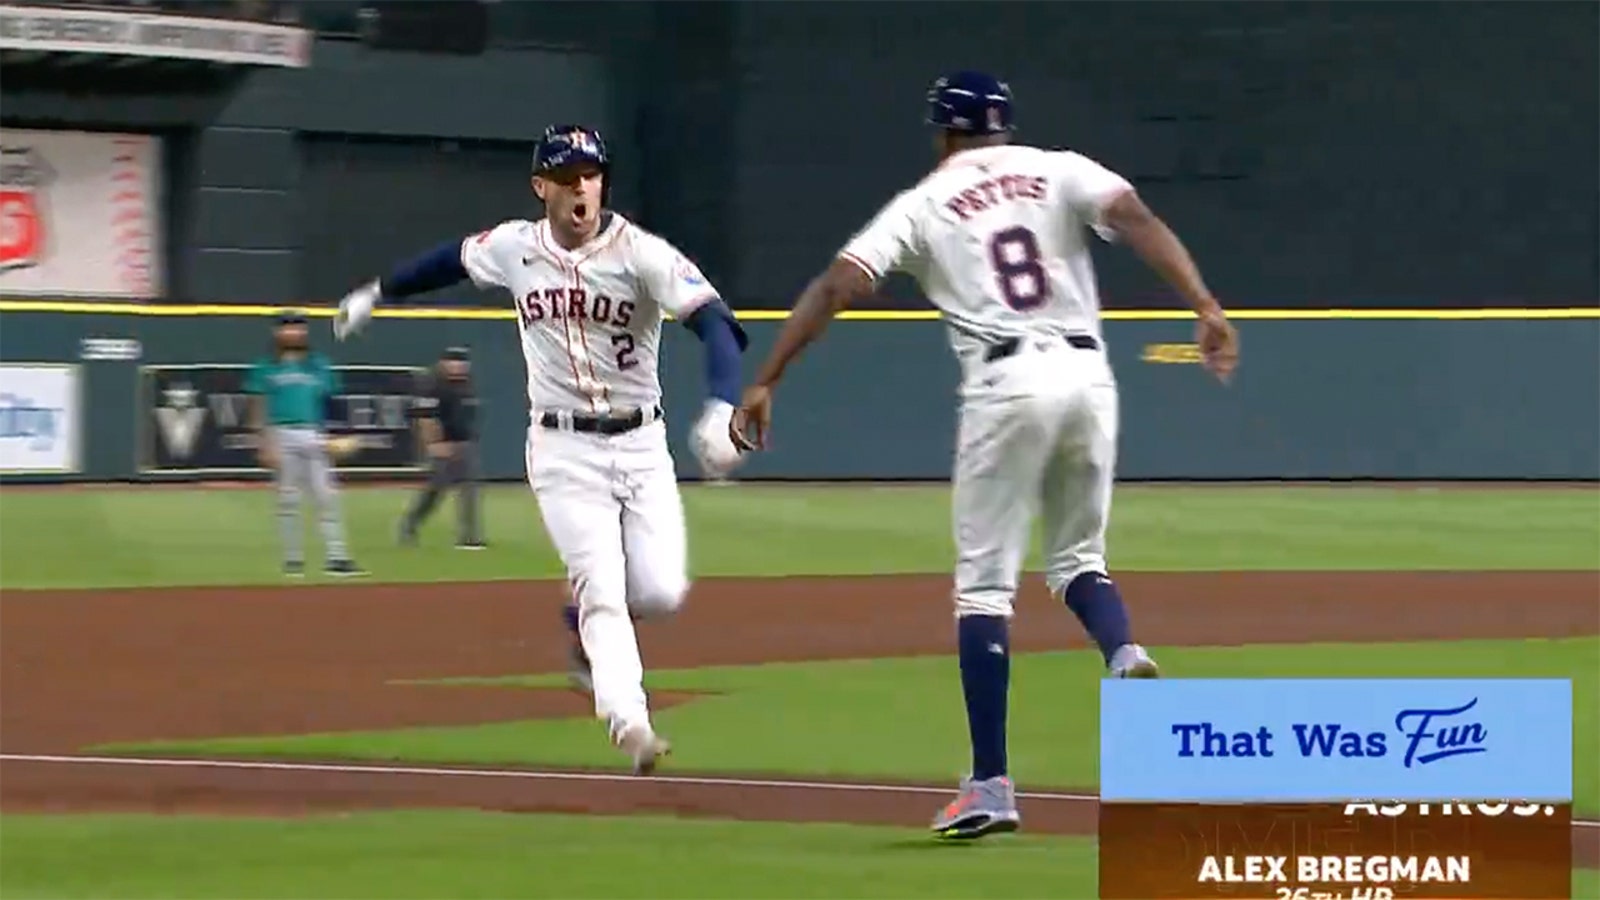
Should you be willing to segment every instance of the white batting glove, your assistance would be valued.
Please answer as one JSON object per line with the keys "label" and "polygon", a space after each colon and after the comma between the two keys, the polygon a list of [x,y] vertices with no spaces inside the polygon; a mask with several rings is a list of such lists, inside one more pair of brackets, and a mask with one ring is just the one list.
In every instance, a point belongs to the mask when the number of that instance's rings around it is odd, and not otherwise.
{"label": "white batting glove", "polygon": [[347,294],[341,301],[333,320],[333,331],[337,340],[342,341],[359,331],[364,324],[370,319],[372,311],[380,299],[378,282],[375,280]]}
{"label": "white batting glove", "polygon": [[734,411],[734,406],[720,399],[712,399],[707,402],[701,415],[691,430],[690,439],[691,448],[699,463],[704,474],[713,478],[725,477],[742,462],[744,455],[729,437],[729,428]]}

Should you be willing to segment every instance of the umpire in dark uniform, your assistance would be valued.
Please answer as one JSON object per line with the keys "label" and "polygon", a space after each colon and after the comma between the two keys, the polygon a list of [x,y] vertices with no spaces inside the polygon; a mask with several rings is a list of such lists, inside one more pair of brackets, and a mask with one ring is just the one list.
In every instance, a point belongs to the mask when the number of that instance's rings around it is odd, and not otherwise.
{"label": "umpire in dark uniform", "polygon": [[468,351],[463,347],[451,347],[445,351],[437,365],[425,378],[413,409],[413,415],[430,461],[429,480],[403,517],[400,528],[401,544],[415,544],[417,529],[437,505],[441,495],[454,486],[458,488],[457,504],[458,524],[457,549],[481,549],[485,548],[478,498],[478,481],[481,477],[477,422],[478,402],[471,378]]}

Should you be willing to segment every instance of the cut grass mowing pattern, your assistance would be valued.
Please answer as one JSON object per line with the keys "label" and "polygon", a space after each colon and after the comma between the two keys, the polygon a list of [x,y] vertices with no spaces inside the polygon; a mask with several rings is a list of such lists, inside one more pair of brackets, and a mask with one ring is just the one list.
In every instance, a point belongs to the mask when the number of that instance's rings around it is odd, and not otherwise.
{"label": "cut grass mowing pattern", "polygon": [[[921,657],[660,671],[647,676],[650,688],[715,693],[660,713],[656,720],[675,743],[671,772],[752,772],[795,777],[843,777],[954,782],[967,765],[966,724],[961,704],[958,669],[952,657]],[[1358,645],[1265,645],[1231,648],[1158,648],[1165,672],[1176,677],[1563,677],[1574,681],[1575,807],[1581,816],[1600,812],[1600,637],[1557,640],[1480,641]],[[146,754],[203,756],[256,755],[536,766],[620,767],[624,760],[606,744],[600,725],[586,718],[511,722],[474,726],[278,737],[251,737],[96,748],[97,752],[135,751]],[[1098,655],[1088,651],[1014,656],[1010,763],[1021,788],[1084,788],[1098,783]],[[550,675],[492,681],[555,689],[564,676]]]}

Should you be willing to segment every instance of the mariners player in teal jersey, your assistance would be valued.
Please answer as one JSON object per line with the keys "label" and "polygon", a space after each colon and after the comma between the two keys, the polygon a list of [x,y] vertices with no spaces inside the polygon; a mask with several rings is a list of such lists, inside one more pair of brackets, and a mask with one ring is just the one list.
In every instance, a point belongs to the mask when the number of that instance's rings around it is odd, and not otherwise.
{"label": "mariners player in teal jersey", "polygon": [[277,499],[277,517],[283,543],[285,575],[299,578],[304,572],[300,507],[302,488],[310,494],[317,511],[326,552],[325,572],[341,577],[365,574],[351,559],[347,550],[332,467],[323,431],[329,400],[341,389],[338,376],[326,356],[310,351],[305,316],[291,312],[279,317],[275,333],[274,356],[257,362],[247,376],[245,390],[254,396],[251,422],[256,431],[261,464],[274,471]]}

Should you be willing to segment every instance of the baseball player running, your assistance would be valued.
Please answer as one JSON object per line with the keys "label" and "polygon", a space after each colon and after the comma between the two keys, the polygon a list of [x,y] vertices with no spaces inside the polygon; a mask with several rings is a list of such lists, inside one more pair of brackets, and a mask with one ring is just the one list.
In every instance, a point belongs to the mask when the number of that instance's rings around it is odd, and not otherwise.
{"label": "baseball player running", "polygon": [[306,317],[296,311],[280,315],[275,330],[274,356],[257,362],[248,372],[244,391],[255,396],[251,406],[251,423],[257,435],[258,454],[263,465],[273,471],[277,498],[277,515],[284,555],[283,573],[290,577],[303,577],[304,565],[301,507],[302,490],[309,494],[317,510],[325,551],[325,572],[338,578],[366,574],[351,559],[347,550],[332,465],[323,428],[330,399],[340,391],[339,376],[325,356],[309,350]]}
{"label": "baseball player running", "polygon": [[503,287],[513,297],[526,365],[530,415],[526,444],[527,475],[548,533],[566,567],[573,602],[566,611],[581,679],[593,695],[595,712],[639,775],[651,772],[669,747],[651,725],[633,620],[676,612],[688,588],[684,516],[662,417],[657,361],[662,321],[667,314],[679,319],[704,342],[709,396],[690,441],[707,474],[726,472],[741,458],[729,435],[746,338],[738,322],[697,266],[669,242],[603,207],[610,158],[598,132],[575,124],[549,127],[535,150],[531,185],[546,214],[540,221],[513,219],[461,241],[450,241],[343,298],[333,326],[341,341],[360,327],[381,300],[411,296],[470,278],[478,287]]}
{"label": "baseball player running", "polygon": [[1080,154],[1011,144],[1012,98],[1009,87],[986,73],[961,72],[938,79],[927,94],[927,122],[935,127],[936,168],[916,185],[898,194],[845,246],[831,265],[804,290],[735,416],[733,439],[747,450],[765,445],[772,414],[772,391],[790,363],[842,308],[871,293],[879,279],[897,269],[912,275],[943,314],[963,376],[952,495],[956,554],[954,594],[959,660],[973,753],[971,773],[931,825],[941,837],[969,838],[1019,828],[1020,818],[1007,768],[1006,723],[1009,682],[1009,620],[1034,513],[1044,520],[1047,586],[1083,621],[1113,677],[1157,677],[1156,663],[1133,638],[1126,609],[1106,566],[1105,538],[1114,474],[1118,420],[1117,392],[1101,332],[1097,291],[1084,226],[1108,240],[1121,237],[1182,296],[1198,314],[1197,338],[1207,367],[1226,383],[1237,362],[1237,336],[1179,240],[1122,177]]}

